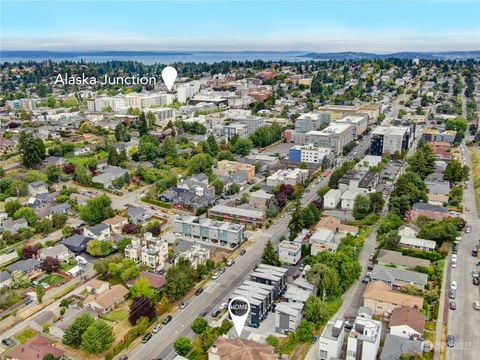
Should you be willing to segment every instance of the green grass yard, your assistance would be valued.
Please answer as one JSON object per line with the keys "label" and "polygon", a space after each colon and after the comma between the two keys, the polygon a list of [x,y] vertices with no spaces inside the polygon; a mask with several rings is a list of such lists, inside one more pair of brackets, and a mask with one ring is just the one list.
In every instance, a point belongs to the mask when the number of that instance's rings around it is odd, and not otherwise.
{"label": "green grass yard", "polygon": [[36,331],[29,327],[25,328],[25,329],[14,335],[15,340],[16,340],[21,344],[23,344],[38,334]]}
{"label": "green grass yard", "polygon": [[62,280],[64,278],[60,275],[56,274],[52,274],[45,277],[38,281],[38,283],[45,283],[49,285],[55,284],[56,283]]}

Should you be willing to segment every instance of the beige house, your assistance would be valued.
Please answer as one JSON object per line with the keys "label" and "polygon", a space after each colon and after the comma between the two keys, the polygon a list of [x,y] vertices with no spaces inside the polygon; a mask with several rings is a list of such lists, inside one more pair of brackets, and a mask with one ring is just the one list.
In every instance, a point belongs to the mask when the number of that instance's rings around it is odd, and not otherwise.
{"label": "beige house", "polygon": [[98,313],[107,313],[113,310],[118,304],[122,303],[129,292],[124,286],[120,285],[114,285],[109,289],[105,291],[99,295],[95,294],[90,295],[85,299],[84,304],[94,310]]}
{"label": "beige house", "polygon": [[124,217],[117,215],[115,217],[108,219],[107,219],[102,223],[110,227],[111,232],[114,234],[120,234],[122,233],[122,229],[124,225],[128,224],[128,219]]}
{"label": "beige house", "polygon": [[268,201],[274,197],[274,195],[268,193],[261,189],[254,192],[250,193],[249,204],[250,205],[255,207],[264,209],[267,207]]}
{"label": "beige house", "polygon": [[109,289],[109,283],[95,278],[93,278],[86,283],[87,292],[90,294],[94,294],[99,295],[103,293],[107,290]]}
{"label": "beige house", "polygon": [[395,308],[406,306],[419,309],[422,309],[424,300],[422,296],[415,296],[402,293],[399,291],[392,290],[390,286],[381,281],[373,281],[368,284],[363,295],[363,305],[373,310],[375,315],[382,315],[385,313],[391,314]]}

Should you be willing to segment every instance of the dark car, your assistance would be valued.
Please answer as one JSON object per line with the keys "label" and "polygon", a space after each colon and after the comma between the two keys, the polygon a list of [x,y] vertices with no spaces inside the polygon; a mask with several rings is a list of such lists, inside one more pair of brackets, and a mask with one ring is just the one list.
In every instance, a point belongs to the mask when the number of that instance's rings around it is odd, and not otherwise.
{"label": "dark car", "polygon": [[473,285],[479,285],[480,281],[479,278],[473,277],[472,276],[472,281]]}
{"label": "dark car", "polygon": [[456,302],[454,301],[450,301],[449,306],[450,310],[456,310]]}
{"label": "dark car", "polygon": [[205,311],[202,312],[198,315],[201,317],[206,317],[207,316],[207,312]]}
{"label": "dark car", "polygon": [[318,336],[314,336],[312,342],[312,344],[315,344],[317,342],[318,338]]}
{"label": "dark car", "polygon": [[141,342],[144,343],[148,342],[152,337],[152,334],[151,333],[147,333],[143,338]]}
{"label": "dark car", "polygon": [[455,343],[455,337],[452,335],[448,335],[447,338],[447,346],[450,347],[454,347]]}
{"label": "dark car", "polygon": [[240,252],[240,255],[243,256],[246,252],[245,248],[244,250],[243,248]]}
{"label": "dark car", "polygon": [[128,356],[127,355],[123,355],[123,356],[118,359],[120,360],[128,360]]}
{"label": "dark car", "polygon": [[222,268],[219,270],[220,274],[221,274],[225,273],[226,269],[224,268]]}
{"label": "dark car", "polygon": [[15,343],[9,338],[5,338],[2,340],[2,344],[7,345],[5,346],[11,347],[15,345]]}
{"label": "dark car", "polygon": [[353,320],[349,320],[345,321],[345,322],[344,326],[346,330],[351,330],[353,328],[354,322]]}
{"label": "dark car", "polygon": [[213,310],[212,317],[216,318],[214,317],[217,317],[221,312],[221,310],[217,309],[214,311]]}
{"label": "dark car", "polygon": [[199,295],[203,292],[203,288],[201,287],[199,288],[195,291],[195,295],[198,296]]}
{"label": "dark car", "polygon": [[167,315],[163,320],[163,324],[165,325],[169,323],[172,319],[172,316],[171,315]]}
{"label": "dark car", "polygon": [[452,290],[449,291],[449,298],[453,300],[456,299],[456,291],[452,289]]}
{"label": "dark car", "polygon": [[362,283],[368,284],[370,281],[370,276],[366,275],[362,280]]}

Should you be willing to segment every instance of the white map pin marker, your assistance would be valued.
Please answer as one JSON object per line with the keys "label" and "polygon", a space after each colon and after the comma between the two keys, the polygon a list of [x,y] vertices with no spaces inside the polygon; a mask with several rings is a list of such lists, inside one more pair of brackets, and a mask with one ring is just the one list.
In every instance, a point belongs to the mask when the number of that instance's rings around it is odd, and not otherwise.
{"label": "white map pin marker", "polygon": [[234,326],[238,336],[240,337],[242,331],[250,311],[250,305],[247,299],[243,297],[235,297],[230,300],[228,307],[228,310],[234,324]]}
{"label": "white map pin marker", "polygon": [[169,91],[170,91],[175,81],[177,76],[177,72],[175,68],[171,66],[166,66],[162,71],[162,78]]}

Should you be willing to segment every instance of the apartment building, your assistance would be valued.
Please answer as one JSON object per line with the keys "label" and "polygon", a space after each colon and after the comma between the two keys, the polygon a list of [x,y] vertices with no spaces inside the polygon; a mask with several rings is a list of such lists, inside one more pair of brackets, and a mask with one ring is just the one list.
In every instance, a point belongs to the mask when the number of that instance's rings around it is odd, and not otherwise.
{"label": "apartment building", "polygon": [[296,265],[300,261],[301,255],[301,251],[302,247],[301,243],[297,243],[288,241],[284,241],[279,244],[278,249],[279,258],[282,263],[286,263],[290,265]]}
{"label": "apartment building", "polygon": [[295,332],[297,329],[303,317],[303,313],[304,303],[294,303],[280,302],[275,308],[275,332],[282,334],[287,334],[290,332]]}
{"label": "apartment building", "polygon": [[288,269],[264,264],[259,264],[255,270],[250,274],[250,279],[255,282],[268,285],[272,285],[274,288],[274,299],[278,299],[285,291],[287,287],[287,275]]}
{"label": "apartment building", "polygon": [[118,112],[126,111],[130,107],[146,109],[157,106],[164,106],[172,103],[171,95],[160,93],[154,94],[130,94],[123,96],[110,97],[106,96],[99,97],[87,100],[87,110],[91,112],[102,112],[106,108],[110,107],[113,111]]}
{"label": "apartment building", "polygon": [[193,244],[189,249],[178,254],[175,261],[177,263],[181,257],[189,261],[193,268],[196,269],[198,265],[202,265],[206,263],[206,261],[210,259],[210,252],[209,248],[202,247],[198,244]]}
{"label": "apartment building", "polygon": [[225,137],[229,140],[232,139],[236,134],[240,138],[245,139],[249,137],[250,136],[249,129],[248,125],[244,124],[234,123],[230,124],[223,127],[223,133]]}
{"label": "apartment building", "polygon": [[190,99],[194,97],[200,90],[200,83],[197,81],[194,81],[190,82],[178,85],[177,90],[177,100],[181,103],[185,103]]}
{"label": "apartment building", "polygon": [[371,155],[379,156],[400,153],[404,150],[408,150],[410,139],[410,131],[408,127],[398,126],[378,126],[372,133],[371,143],[370,147],[370,151]]}
{"label": "apartment building", "polygon": [[319,360],[326,360],[340,358],[342,351],[344,340],[345,334],[344,321],[340,320],[333,321],[329,321],[324,329],[322,334],[319,340]]}
{"label": "apartment building", "polygon": [[251,115],[248,115],[244,116],[237,116],[232,118],[232,122],[235,123],[240,124],[247,125],[247,129],[248,135],[247,137],[254,133],[258,128],[266,125],[265,118],[257,116]]}
{"label": "apartment building", "polygon": [[309,170],[307,169],[293,168],[295,169],[291,169],[279,170],[273,174],[267,177],[267,181],[266,182],[267,186],[275,187],[275,186],[283,184],[288,184],[293,186],[305,182],[308,178],[309,174]]}
{"label": "apartment building", "polygon": [[295,120],[295,130],[300,133],[307,133],[311,131],[319,130],[323,126],[330,122],[330,114],[326,112],[318,111],[313,111],[308,113],[302,114]]}
{"label": "apartment building", "polygon": [[347,116],[338,120],[337,123],[340,123],[351,124],[353,128],[353,139],[356,140],[363,135],[366,131],[368,127],[368,118],[367,114],[362,116]]}
{"label": "apartment building", "polygon": [[298,145],[294,146],[289,149],[289,160],[293,162],[300,162],[318,164],[322,164],[323,160],[329,161],[333,159],[333,151],[329,148],[323,148],[317,147],[312,144],[306,145]]}
{"label": "apartment building", "polygon": [[192,216],[186,216],[178,218],[174,221],[175,225],[175,232],[179,233],[186,237],[189,237],[193,239],[199,239],[203,241],[210,241],[216,243],[220,242],[220,244],[225,245],[236,246],[242,243],[245,237],[245,226],[240,224],[235,224],[230,222],[226,222]]}
{"label": "apartment building", "polygon": [[239,222],[241,224],[250,225],[256,227],[261,227],[264,223],[266,219],[266,215],[264,211],[259,209],[247,209],[227,206],[221,205],[217,205],[209,209],[208,214],[209,218],[218,218],[227,221]]}
{"label": "apartment building", "polygon": [[154,116],[156,117],[155,121],[153,125],[163,127],[170,121],[174,121],[176,117],[176,110],[173,108],[152,108],[154,109],[149,109],[143,112],[151,112],[156,115]]}
{"label": "apartment building", "polygon": [[428,142],[446,142],[450,144],[453,144],[455,140],[457,133],[456,131],[450,130],[441,131],[437,129],[423,129],[422,138],[422,139]]}
{"label": "apartment building", "polygon": [[376,360],[380,345],[382,324],[381,321],[377,321],[367,317],[368,318],[357,316],[352,329],[348,337],[346,360]]}
{"label": "apartment building", "polygon": [[236,172],[242,171],[246,173],[247,177],[247,182],[253,179],[255,175],[255,166],[251,164],[244,164],[239,162],[227,160],[222,160],[217,162],[217,166],[213,170],[215,174],[220,176],[227,175],[231,175]]}
{"label": "apartment building", "polygon": [[350,143],[354,139],[353,134],[353,128],[352,124],[346,123],[332,123],[326,128],[321,131],[311,131],[307,133],[309,143],[311,143],[315,146],[323,148],[329,148],[337,155],[341,154],[345,146]]}
{"label": "apartment building", "polygon": [[143,238],[134,238],[130,244],[125,248],[125,259],[132,259],[137,262],[147,266],[154,271],[158,271],[163,269],[165,265],[165,260],[168,255],[168,243],[164,240],[156,238],[155,239],[151,233],[145,233]]}

